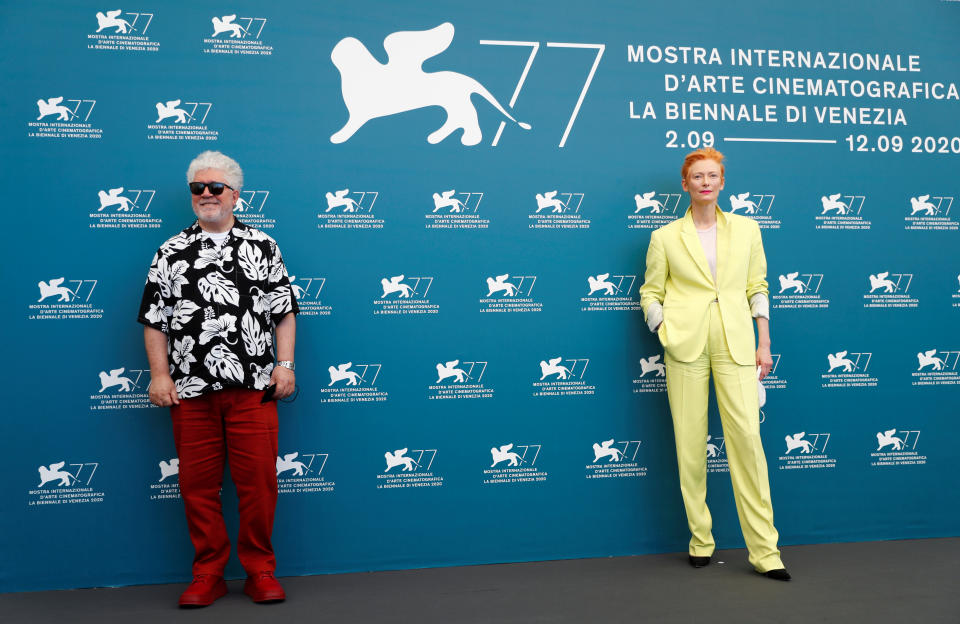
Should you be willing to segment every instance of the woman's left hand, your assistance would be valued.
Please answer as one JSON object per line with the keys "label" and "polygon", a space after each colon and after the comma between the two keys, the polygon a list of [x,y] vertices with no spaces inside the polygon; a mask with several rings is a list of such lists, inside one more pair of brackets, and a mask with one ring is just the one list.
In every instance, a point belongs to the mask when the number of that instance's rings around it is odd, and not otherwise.
{"label": "woman's left hand", "polygon": [[772,368],[773,363],[769,347],[767,346],[761,346],[757,349],[756,356],[756,364],[761,370],[759,377],[759,380],[763,380],[768,374]]}

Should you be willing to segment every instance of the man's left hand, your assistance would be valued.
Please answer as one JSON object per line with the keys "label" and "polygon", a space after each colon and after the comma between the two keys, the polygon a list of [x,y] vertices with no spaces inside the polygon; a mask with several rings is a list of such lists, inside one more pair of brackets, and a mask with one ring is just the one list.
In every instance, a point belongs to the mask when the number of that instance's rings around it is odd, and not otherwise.
{"label": "man's left hand", "polygon": [[764,379],[772,369],[773,363],[769,347],[761,346],[757,349],[756,356],[756,365],[761,369],[759,377],[759,380]]}
{"label": "man's left hand", "polygon": [[295,386],[295,373],[287,368],[279,366],[275,366],[271,375],[271,384],[276,386],[274,394],[274,398],[278,400],[288,397],[294,392]]}

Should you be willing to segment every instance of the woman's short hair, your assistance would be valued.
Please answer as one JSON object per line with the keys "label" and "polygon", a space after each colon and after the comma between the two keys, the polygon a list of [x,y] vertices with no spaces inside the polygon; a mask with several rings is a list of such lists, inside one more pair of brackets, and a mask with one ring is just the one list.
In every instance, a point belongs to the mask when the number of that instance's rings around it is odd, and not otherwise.
{"label": "woman's short hair", "polygon": [[226,183],[235,190],[240,191],[243,185],[243,172],[239,164],[233,159],[218,151],[204,151],[192,160],[187,171],[187,179],[188,183],[193,181],[197,172],[206,169],[218,169],[223,171]]}
{"label": "woman's short hair", "polygon": [[725,169],[724,164],[724,155],[717,150],[711,147],[705,147],[692,152],[687,155],[684,160],[681,171],[681,179],[685,180],[689,169],[695,162],[708,159],[716,162],[720,165],[721,171],[721,177],[723,177]]}

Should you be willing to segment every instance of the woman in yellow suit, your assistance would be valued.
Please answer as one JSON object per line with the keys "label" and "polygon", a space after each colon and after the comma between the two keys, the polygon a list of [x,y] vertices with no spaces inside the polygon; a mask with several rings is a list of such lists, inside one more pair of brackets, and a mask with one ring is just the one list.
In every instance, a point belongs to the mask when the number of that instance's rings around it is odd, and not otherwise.
{"label": "woman in yellow suit", "polygon": [[[790,580],[778,552],[765,456],[760,440],[757,374],[762,379],[771,369],[766,263],[759,227],[751,218],[722,212],[717,205],[719,191],[724,188],[723,154],[710,147],[688,154],[681,170],[683,190],[690,194],[691,205],[683,217],[653,232],[647,254],[645,282],[641,289],[641,302],[649,328],[657,333],[665,352],[667,392],[674,425],[682,496],[692,537],[689,546],[689,562],[696,568],[707,566],[715,548],[711,516],[706,503],[706,458],[708,383],[712,371],[723,428],[726,450],[740,524],[754,570],[776,580]],[[756,323],[759,341],[755,342],[752,318]]]}

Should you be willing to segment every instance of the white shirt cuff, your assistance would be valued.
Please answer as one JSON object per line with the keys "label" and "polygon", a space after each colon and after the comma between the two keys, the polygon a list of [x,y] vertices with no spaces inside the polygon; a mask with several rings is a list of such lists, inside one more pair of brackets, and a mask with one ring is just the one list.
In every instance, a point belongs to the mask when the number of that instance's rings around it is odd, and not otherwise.
{"label": "white shirt cuff", "polygon": [[648,307],[646,313],[646,321],[651,332],[656,332],[659,326],[663,321],[663,312],[662,305],[657,302],[653,302]]}
{"label": "white shirt cuff", "polygon": [[751,314],[753,318],[764,318],[769,320],[769,301],[767,297],[764,293],[755,293],[750,299]]}

